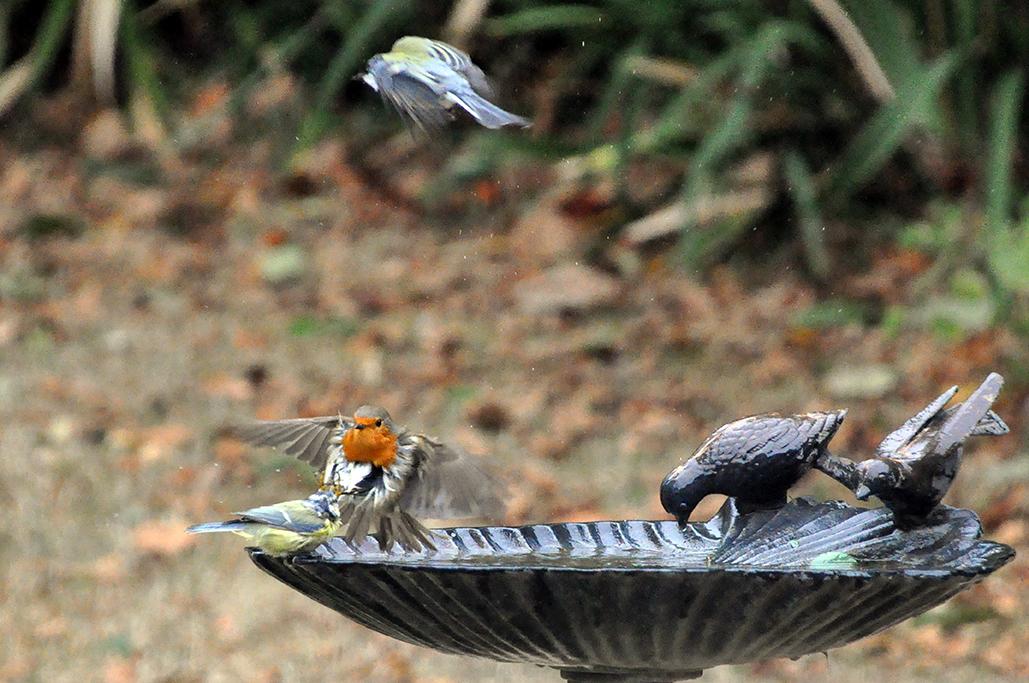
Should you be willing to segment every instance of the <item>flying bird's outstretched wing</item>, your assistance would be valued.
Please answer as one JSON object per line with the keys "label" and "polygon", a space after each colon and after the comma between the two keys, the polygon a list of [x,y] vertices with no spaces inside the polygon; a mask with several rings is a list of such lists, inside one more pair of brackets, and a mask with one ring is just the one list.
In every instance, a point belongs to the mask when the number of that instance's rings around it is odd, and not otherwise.
{"label": "flying bird's outstretched wing", "polygon": [[380,88],[380,95],[399,113],[423,132],[430,132],[444,127],[453,117],[440,103],[441,93],[434,90],[425,81],[407,73],[401,72],[391,74],[391,86]]}
{"label": "flying bird's outstretched wing", "polygon": [[449,44],[433,40],[426,40],[426,52],[447,65],[466,79],[474,92],[484,98],[493,98],[495,94],[494,88],[483,71],[473,63],[469,55],[463,51]]}
{"label": "flying bird's outstretched wing", "polygon": [[308,463],[318,470],[322,470],[326,465],[333,435],[338,429],[346,430],[352,425],[352,420],[338,416],[288,419],[271,421],[257,421],[233,427],[232,433],[239,438],[253,445],[280,448],[286,454]]}
{"label": "flying bird's outstretched wing", "polygon": [[413,479],[406,488],[400,499],[400,507],[416,517],[421,517],[442,519],[472,517],[498,518],[502,514],[503,504],[500,494],[501,487],[498,481],[478,465],[475,458],[456,448],[422,435],[412,435],[418,442],[418,448],[424,455],[424,460],[417,469]]}

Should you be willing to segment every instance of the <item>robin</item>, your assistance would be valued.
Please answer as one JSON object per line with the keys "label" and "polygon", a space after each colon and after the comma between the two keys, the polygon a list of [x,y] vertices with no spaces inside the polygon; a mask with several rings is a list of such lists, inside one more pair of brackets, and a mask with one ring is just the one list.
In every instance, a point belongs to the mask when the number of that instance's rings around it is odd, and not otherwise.
{"label": "robin", "polygon": [[367,63],[367,71],[358,76],[406,119],[423,132],[442,127],[455,118],[455,111],[463,111],[484,127],[494,129],[509,127],[529,127],[529,120],[506,111],[488,101],[495,95],[483,71],[474,64],[466,53],[444,42],[413,36],[406,36],[396,41],[389,52],[373,56]]}
{"label": "robin", "polygon": [[257,422],[236,428],[236,434],[253,445],[277,447],[323,472],[321,488],[338,496],[342,523],[338,534],[351,543],[359,541],[372,532],[384,552],[397,543],[408,550],[435,549],[430,532],[417,518],[455,518],[494,515],[501,507],[495,480],[480,469],[468,455],[427,435],[416,433],[396,424],[384,407],[366,405],[358,408],[352,417],[341,416],[305,418]]}

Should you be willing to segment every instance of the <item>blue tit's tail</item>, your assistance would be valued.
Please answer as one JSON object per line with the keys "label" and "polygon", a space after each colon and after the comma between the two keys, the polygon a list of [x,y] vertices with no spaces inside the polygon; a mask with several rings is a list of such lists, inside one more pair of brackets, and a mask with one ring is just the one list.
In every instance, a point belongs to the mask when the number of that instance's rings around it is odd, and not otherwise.
{"label": "blue tit's tail", "polygon": [[248,523],[240,519],[224,522],[212,522],[194,525],[187,528],[186,531],[193,534],[204,533],[231,532],[237,532],[243,529]]}
{"label": "blue tit's tail", "polygon": [[525,128],[531,126],[531,121],[523,117],[510,113],[491,103],[470,89],[460,93],[451,92],[446,95],[448,99],[459,106],[470,115],[481,125],[490,129],[497,129],[507,127],[518,127]]}

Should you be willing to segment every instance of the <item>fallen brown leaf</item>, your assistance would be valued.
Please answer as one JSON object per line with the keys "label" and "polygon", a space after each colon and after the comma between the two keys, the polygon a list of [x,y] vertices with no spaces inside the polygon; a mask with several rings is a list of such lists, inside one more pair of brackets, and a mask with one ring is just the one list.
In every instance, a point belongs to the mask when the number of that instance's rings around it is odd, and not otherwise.
{"label": "fallen brown leaf", "polygon": [[103,676],[105,683],[134,683],[137,679],[136,665],[134,661],[121,657],[109,657],[105,663]]}
{"label": "fallen brown leaf", "polygon": [[91,573],[98,583],[107,584],[117,583],[124,579],[127,572],[125,564],[125,559],[120,554],[112,553],[99,558],[92,564]]}
{"label": "fallen brown leaf", "polygon": [[253,386],[243,378],[233,376],[226,373],[219,373],[206,380],[202,385],[205,392],[214,397],[226,398],[237,401],[244,401],[250,399],[253,393]]}
{"label": "fallen brown leaf", "polygon": [[44,621],[36,625],[34,632],[35,636],[39,638],[46,639],[63,636],[67,631],[69,627],[68,620],[60,616],[55,616]]}
{"label": "fallen brown leaf", "polygon": [[141,523],[133,529],[132,533],[134,544],[137,550],[143,553],[159,556],[173,556],[183,551],[195,543],[195,537],[186,533],[187,523],[181,520],[153,520]]}
{"label": "fallen brown leaf", "polygon": [[145,433],[143,442],[138,451],[140,461],[145,464],[166,458],[178,447],[190,440],[193,436],[192,430],[184,424],[165,424],[148,429]]}

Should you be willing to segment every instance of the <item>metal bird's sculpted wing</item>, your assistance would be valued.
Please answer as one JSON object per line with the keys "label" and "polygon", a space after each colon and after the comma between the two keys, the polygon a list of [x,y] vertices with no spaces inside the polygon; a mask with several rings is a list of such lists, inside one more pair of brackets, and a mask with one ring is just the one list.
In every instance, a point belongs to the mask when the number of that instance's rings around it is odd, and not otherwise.
{"label": "metal bird's sculpted wing", "polygon": [[991,373],[984,381],[945,421],[933,439],[933,444],[928,451],[936,453],[944,453],[954,446],[962,442],[975,431],[980,421],[987,416],[1003,385],[1003,377],[996,373]]}
{"label": "metal bird's sculpted wing", "polygon": [[938,397],[926,407],[907,420],[897,429],[885,437],[876,450],[876,455],[881,457],[893,455],[912,440],[916,434],[924,428],[928,422],[937,415],[958,391],[958,386],[953,386]]}
{"label": "metal bird's sculpted wing", "polygon": [[[919,459],[928,453],[944,453],[954,444],[970,436],[999,436],[1009,433],[1009,428],[1000,416],[989,408],[1003,384],[1003,377],[992,372],[977,390],[965,401],[950,408],[943,408],[958,391],[957,385],[951,388],[885,438],[876,449],[876,457],[893,459],[901,462]],[[976,421],[970,424],[971,417],[977,417]]]}
{"label": "metal bird's sculpted wing", "polygon": [[1009,433],[1010,429],[1000,416],[991,409],[976,425],[970,435],[975,436],[1001,436]]}
{"label": "metal bird's sculpted wing", "polygon": [[318,470],[322,470],[326,464],[333,434],[339,429],[348,429],[352,423],[351,419],[338,416],[288,419],[271,421],[258,421],[237,426],[232,430],[235,436],[253,445],[280,448],[286,454],[308,463]]}
{"label": "metal bird's sculpted wing", "polygon": [[804,448],[824,443],[836,430],[843,418],[843,414],[833,413],[814,413],[803,416],[784,417],[777,414],[759,415],[741,419],[720,428],[697,450],[696,456],[715,463],[727,463],[751,458],[760,453],[776,453],[801,452]]}

